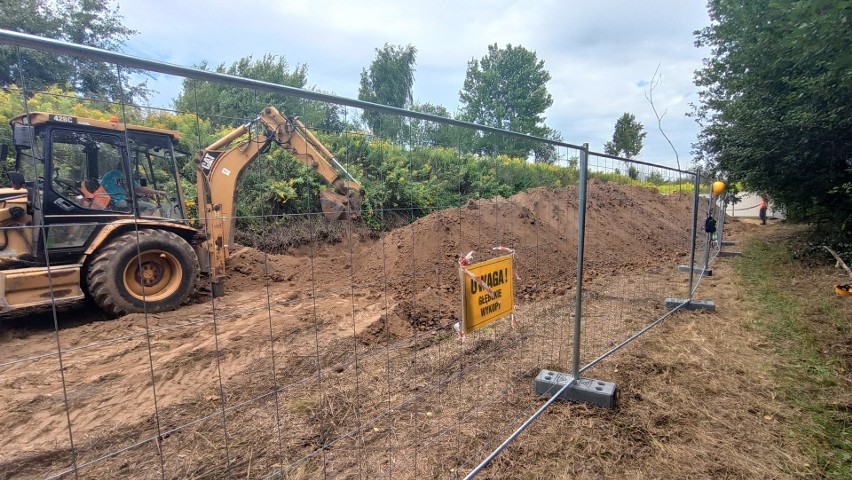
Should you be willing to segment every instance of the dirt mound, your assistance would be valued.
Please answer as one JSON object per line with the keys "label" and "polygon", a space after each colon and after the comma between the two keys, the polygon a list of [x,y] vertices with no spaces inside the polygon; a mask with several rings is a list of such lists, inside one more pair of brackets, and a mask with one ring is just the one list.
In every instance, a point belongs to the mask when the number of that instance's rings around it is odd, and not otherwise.
{"label": "dirt mound", "polygon": [[[313,290],[340,292],[378,292],[387,300],[389,315],[382,316],[382,322],[392,318],[426,330],[445,327],[458,320],[459,279],[456,263],[460,255],[473,251],[477,262],[493,257],[492,247],[504,246],[515,250],[516,294],[521,300],[562,293],[574,287],[576,271],[578,215],[576,187],[556,190],[537,188],[510,197],[470,202],[464,206],[438,211],[388,233],[376,241],[357,231],[344,232],[342,243],[303,246],[286,255],[265,254],[250,247],[237,247],[229,260],[228,290],[264,289],[268,278],[269,284],[291,288],[291,298],[311,297]],[[592,181],[589,186],[585,247],[586,275],[610,274],[625,269],[671,268],[671,264],[688,253],[692,200],[689,195],[662,195],[653,189]],[[388,327],[370,329],[386,333]],[[352,311],[342,311],[341,316],[351,315]],[[389,330],[402,332],[398,325]]]}
{"label": "dirt mound", "polygon": [[[404,311],[400,317],[415,318],[417,324],[444,326],[457,319],[459,298],[456,262],[458,257],[472,250],[477,262],[492,257],[491,247],[504,246],[516,250],[515,269],[518,277],[516,292],[522,299],[561,293],[575,285],[576,272],[578,213],[576,188],[556,189],[534,189],[506,199],[499,198],[467,204],[463,207],[436,212],[388,234],[381,241],[361,243],[353,249],[355,268],[352,279],[359,284],[380,281],[385,273],[388,278],[388,289],[393,297],[409,301],[398,305]],[[589,185],[589,204],[585,238],[586,272],[590,278],[627,269],[671,268],[672,263],[689,252],[692,198],[686,195],[663,196],[652,189],[593,182]]]}

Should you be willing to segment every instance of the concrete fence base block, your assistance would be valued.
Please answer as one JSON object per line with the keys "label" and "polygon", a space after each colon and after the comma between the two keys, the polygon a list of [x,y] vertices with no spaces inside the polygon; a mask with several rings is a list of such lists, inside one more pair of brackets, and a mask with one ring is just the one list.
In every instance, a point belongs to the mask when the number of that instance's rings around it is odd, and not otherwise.
{"label": "concrete fence base block", "polygon": [[703,269],[704,274],[708,276],[712,276],[712,268],[702,269],[701,267],[695,267],[691,269],[689,265],[678,265],[678,272],[690,272],[690,270],[697,274],[701,274]]}
{"label": "concrete fence base block", "polygon": [[736,241],[727,241],[723,240],[721,243],[721,246],[734,246],[736,245]]}
{"label": "concrete fence base block", "polygon": [[[715,312],[715,305],[713,301],[701,300],[693,300],[692,300],[681,308],[694,311],[704,311]],[[665,301],[666,307],[672,309],[682,304],[688,300],[683,298],[667,298]]]}
{"label": "concrete fence base block", "polygon": [[[605,408],[614,408],[616,403],[617,389],[614,383],[580,377],[579,381],[562,392],[558,399],[578,403],[586,403]],[[535,390],[537,395],[551,397],[572,380],[572,375],[543,369],[535,379]]]}
{"label": "concrete fence base block", "polygon": [[719,257],[737,257],[742,256],[742,252],[736,251],[720,251],[718,254]]}

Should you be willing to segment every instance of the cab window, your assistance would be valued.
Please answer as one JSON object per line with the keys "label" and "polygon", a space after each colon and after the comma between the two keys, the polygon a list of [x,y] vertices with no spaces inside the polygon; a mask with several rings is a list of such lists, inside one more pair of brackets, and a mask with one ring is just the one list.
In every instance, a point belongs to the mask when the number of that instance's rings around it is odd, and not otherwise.
{"label": "cab window", "polygon": [[141,215],[177,219],[183,219],[183,208],[179,201],[176,164],[171,139],[165,136],[132,131],[127,134],[128,142],[128,152],[131,168],[131,173],[136,190],[136,195]]}
{"label": "cab window", "polygon": [[51,137],[52,166],[51,179],[51,188],[57,193],[78,206],[93,210],[107,210],[128,213],[132,211],[131,198],[128,192],[128,181],[123,166],[119,137],[114,136],[65,130],[53,130]]}
{"label": "cab window", "polygon": [[43,154],[44,132],[40,130],[35,136],[33,148],[20,150],[17,153],[15,170],[22,173],[26,181],[34,181],[42,177],[44,173],[44,159]]}

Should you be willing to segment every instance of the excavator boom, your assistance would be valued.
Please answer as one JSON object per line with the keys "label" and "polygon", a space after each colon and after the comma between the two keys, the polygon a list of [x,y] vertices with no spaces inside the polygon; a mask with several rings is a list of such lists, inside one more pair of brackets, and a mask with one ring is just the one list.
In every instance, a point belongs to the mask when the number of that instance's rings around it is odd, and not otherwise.
{"label": "excavator boom", "polygon": [[[273,107],[265,107],[255,120],[239,127],[198,153],[195,160],[197,168],[198,206],[199,221],[208,229],[206,247],[210,253],[213,293],[217,296],[223,293],[223,281],[225,273],[225,260],[233,243],[235,212],[239,179],[250,164],[274,142],[284,148],[297,159],[319,173],[332,188],[321,192],[320,202],[324,214],[331,220],[355,219],[359,217],[363,193],[360,185],[337,161],[328,149],[296,118],[283,116]],[[265,129],[265,136],[251,136],[254,123],[260,123]],[[222,150],[247,134],[249,139],[227,149]]]}

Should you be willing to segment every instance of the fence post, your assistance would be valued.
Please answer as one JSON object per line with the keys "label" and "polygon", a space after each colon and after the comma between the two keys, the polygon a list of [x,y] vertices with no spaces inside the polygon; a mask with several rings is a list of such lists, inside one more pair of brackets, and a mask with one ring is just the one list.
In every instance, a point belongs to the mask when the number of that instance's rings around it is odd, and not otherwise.
{"label": "fence post", "polygon": [[578,218],[578,237],[577,277],[572,356],[571,375],[547,370],[542,370],[535,380],[535,390],[538,395],[545,395],[573,402],[588,403],[607,408],[615,408],[617,386],[613,383],[581,377],[580,356],[583,280],[585,221],[587,206],[588,162],[589,144],[585,142],[579,152]]}
{"label": "fence post", "polygon": [[580,171],[578,194],[578,241],[576,294],[574,324],[572,362],[572,376],[576,379],[580,379],[580,347],[581,337],[582,295],[583,291],[582,287],[583,277],[584,253],[585,223],[587,200],[588,166],[588,155],[589,143],[584,143],[580,155],[579,163]]}
{"label": "fence post", "polygon": [[[698,227],[699,191],[701,180],[700,170],[696,169],[694,185],[693,208],[693,220],[690,256],[689,274],[690,274],[688,295],[685,299],[681,298],[667,298],[665,303],[668,308],[677,309],[683,308],[689,310],[715,311],[715,305],[713,301],[697,300],[693,299],[693,293],[696,288],[694,279],[695,267],[696,245],[698,235]],[[702,269],[702,277],[710,274],[707,267],[711,234],[705,232],[705,236],[704,265]],[[708,213],[713,213],[713,207],[712,197],[708,203]]]}
{"label": "fence post", "polygon": [[698,222],[699,195],[700,179],[701,175],[699,170],[696,170],[694,182],[693,214],[692,219],[692,233],[690,253],[689,272],[689,285],[687,298],[691,301],[693,293],[695,262],[697,232]]}
{"label": "fence post", "polygon": [[727,192],[720,196],[720,213],[718,235],[717,234],[718,244],[718,250],[720,253],[723,245],[724,237],[724,229],[726,221],[727,214],[728,196]]}

